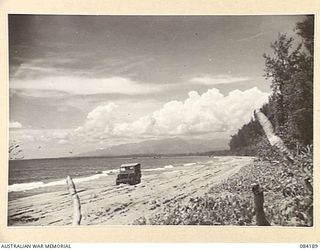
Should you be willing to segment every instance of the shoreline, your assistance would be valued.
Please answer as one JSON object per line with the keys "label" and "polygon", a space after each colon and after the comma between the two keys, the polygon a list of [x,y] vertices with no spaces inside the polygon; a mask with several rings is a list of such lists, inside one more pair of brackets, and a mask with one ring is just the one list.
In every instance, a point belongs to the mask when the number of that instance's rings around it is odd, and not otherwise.
{"label": "shoreline", "polygon": [[[91,171],[87,171],[88,167],[83,173],[83,167],[81,170],[74,168],[72,173],[67,174],[64,172],[55,178],[49,171],[50,178],[46,177],[36,179],[32,176],[30,180],[26,179],[13,183],[9,176],[9,184],[7,189],[8,193],[8,200],[10,201],[43,193],[50,193],[56,191],[56,187],[60,190],[59,186],[65,186],[65,179],[68,174],[72,177],[75,184],[82,182],[90,181],[106,176],[112,176],[119,173],[119,166],[123,163],[120,162],[114,163],[108,166],[94,166]],[[150,172],[161,170],[167,170],[167,168],[174,168],[183,166],[188,167],[197,164],[207,163],[219,159],[219,157],[214,158],[202,157],[194,157],[176,157],[158,158],[154,159],[153,164],[149,162],[144,162],[145,158],[134,159],[142,163],[143,168],[141,169],[143,174],[146,175]],[[177,159],[183,159],[183,161],[176,162]],[[84,165],[90,166],[89,161]],[[64,169],[56,169],[60,171]],[[29,173],[21,173],[25,175]],[[161,160],[167,160],[164,162]],[[152,160],[152,158],[147,158]]]}
{"label": "shoreline", "polygon": [[[205,194],[212,186],[221,182],[240,170],[243,167],[253,163],[253,157],[232,157],[220,157],[216,162],[210,161],[206,163],[189,166],[184,166],[168,168],[164,171],[156,171],[143,174],[141,183],[134,186],[122,185],[116,186],[114,182],[116,175],[107,175],[91,181],[77,183],[76,186],[81,203],[82,220],[80,225],[129,225],[142,216],[151,216],[161,211],[167,203],[182,201],[197,196]],[[39,194],[14,200],[8,202],[8,226],[62,226],[71,225],[72,217],[72,206],[71,199],[65,185],[55,192]]]}
{"label": "shoreline", "polygon": [[[49,186],[53,186],[64,185],[64,183],[66,176],[65,174],[59,176],[48,179],[45,175],[42,180],[40,177],[36,179],[35,178],[27,179],[19,179],[18,182],[13,182],[14,176],[11,180],[10,175],[9,177],[8,193],[16,192],[20,192],[29,191],[38,188]],[[121,164],[120,161],[117,165],[105,166],[97,168],[93,168],[90,173],[85,173],[77,172],[76,168],[74,173],[69,173],[75,181],[87,181],[81,179],[92,178],[96,175],[107,175],[118,172]],[[184,156],[186,157],[178,156],[172,157],[164,157],[160,158],[146,157],[133,158],[131,162],[148,159],[154,160],[169,159],[189,159],[187,158],[197,161],[193,163],[200,163],[198,159],[201,159],[201,162],[210,159],[206,156]],[[153,171],[153,169],[162,168],[158,166],[148,165],[146,169],[145,163],[142,171]],[[174,165],[189,165],[189,162],[185,163],[175,163]],[[63,158],[50,158],[49,160],[59,160]],[[67,160],[78,160],[78,158],[71,158],[71,157]],[[115,157],[115,159],[126,159],[128,158]],[[105,158],[103,157],[91,157],[94,159],[101,158]],[[41,161],[46,159],[35,159]],[[18,171],[19,169],[17,168],[13,171]],[[15,161],[21,161],[20,159]],[[22,161],[28,161],[27,159]],[[166,165],[161,166],[165,167]]]}

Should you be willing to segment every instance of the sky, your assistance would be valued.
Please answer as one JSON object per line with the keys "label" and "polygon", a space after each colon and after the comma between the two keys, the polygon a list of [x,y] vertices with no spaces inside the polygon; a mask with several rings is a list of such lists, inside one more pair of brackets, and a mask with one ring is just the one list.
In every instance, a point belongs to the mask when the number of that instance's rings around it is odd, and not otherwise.
{"label": "sky", "polygon": [[264,78],[264,62],[263,53],[272,54],[270,46],[277,38],[280,32],[297,38],[294,29],[296,23],[303,20],[303,16],[124,16],[45,15],[9,15],[9,117],[10,142],[20,143],[25,158],[63,157],[105,148],[119,144],[174,137],[203,139],[228,138],[251,119],[253,110],[260,107],[267,101],[270,94],[270,81]]}

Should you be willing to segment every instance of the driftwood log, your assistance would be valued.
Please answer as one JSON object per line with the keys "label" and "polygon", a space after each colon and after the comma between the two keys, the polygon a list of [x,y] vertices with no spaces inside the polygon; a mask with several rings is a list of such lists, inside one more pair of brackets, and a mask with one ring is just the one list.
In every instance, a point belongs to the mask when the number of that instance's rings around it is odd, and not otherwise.
{"label": "driftwood log", "polygon": [[294,157],[291,152],[286,146],[281,138],[275,134],[273,126],[267,117],[258,109],[254,111],[254,115],[259,122],[263,129],[271,146],[275,146],[290,163],[294,163]]}
{"label": "driftwood log", "polygon": [[270,226],[270,224],[268,220],[266,218],[263,205],[264,203],[264,195],[260,185],[255,183],[255,184],[252,185],[252,191],[254,195],[254,209],[256,218],[256,222],[257,226]]}
{"label": "driftwood log", "polygon": [[73,208],[73,218],[72,225],[75,226],[80,225],[82,216],[81,213],[81,205],[79,197],[76,190],[75,185],[71,177],[69,176],[68,175],[66,180],[69,192],[72,198]]}

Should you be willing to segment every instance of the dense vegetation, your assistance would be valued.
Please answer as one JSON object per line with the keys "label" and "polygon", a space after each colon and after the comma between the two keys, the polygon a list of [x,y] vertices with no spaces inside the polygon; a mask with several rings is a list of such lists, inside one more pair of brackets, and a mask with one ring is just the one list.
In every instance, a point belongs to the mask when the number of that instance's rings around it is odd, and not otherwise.
{"label": "dense vegetation", "polygon": [[[184,203],[178,203],[174,201],[165,204],[163,211],[149,218],[142,217],[133,222],[133,224],[143,225],[147,224],[156,225],[228,225],[251,226],[256,224],[251,186],[255,181],[261,184],[265,192],[265,203],[264,208],[267,219],[271,225],[280,226],[313,226],[313,202],[310,190],[304,188],[305,184],[304,181],[306,174],[310,172],[312,168],[312,148],[306,148],[297,159],[297,163],[293,168],[289,169],[279,162],[269,163],[257,161],[252,165],[246,166],[238,173],[225,180],[220,184],[214,186],[202,197],[194,197]],[[305,171],[299,171],[305,168]]]}
{"label": "dense vegetation", "polygon": [[[296,24],[296,32],[301,38],[301,42],[288,37],[284,34],[280,34],[278,40],[274,42],[271,46],[273,50],[273,56],[264,54],[265,62],[265,77],[272,80],[271,88],[272,92],[268,102],[262,107],[262,111],[271,121],[275,129],[276,134],[281,137],[289,149],[294,150],[313,144],[313,28],[313,16],[307,16],[304,22]],[[256,120],[252,119],[249,123],[244,125],[232,138],[230,142],[230,148],[232,152],[242,155],[254,155],[259,156],[264,159],[269,156],[275,156],[276,154],[267,141],[261,127]]]}
{"label": "dense vegetation", "polygon": [[[261,159],[270,161],[279,160],[279,168],[285,177],[286,186],[280,185],[284,198],[291,206],[289,215],[282,212],[278,214],[273,213],[272,220],[281,222],[280,225],[303,225],[296,221],[300,219],[292,213],[299,214],[308,222],[304,225],[312,226],[313,216],[313,154],[312,150],[313,140],[313,71],[314,49],[314,16],[307,16],[303,22],[297,24],[295,30],[301,41],[294,40],[293,38],[289,38],[284,34],[280,34],[277,40],[270,46],[273,50],[273,56],[263,55],[265,59],[265,77],[272,80],[271,88],[272,92],[268,102],[261,109],[271,122],[277,135],[281,138],[294,157],[294,162],[288,163],[278,150],[270,145],[262,129],[257,120],[253,119],[239,130],[237,134],[233,135],[230,144],[230,148],[233,153],[243,155],[252,155],[257,156]],[[278,171],[277,169],[272,176],[273,180],[278,181],[283,177],[276,174]],[[266,171],[260,174],[265,178],[271,174]],[[269,192],[275,192],[278,186],[274,186]],[[283,221],[285,216],[290,219],[290,223]],[[288,176],[285,175],[286,172],[291,174]],[[288,199],[288,189],[290,194]],[[284,203],[279,200],[279,204]]]}

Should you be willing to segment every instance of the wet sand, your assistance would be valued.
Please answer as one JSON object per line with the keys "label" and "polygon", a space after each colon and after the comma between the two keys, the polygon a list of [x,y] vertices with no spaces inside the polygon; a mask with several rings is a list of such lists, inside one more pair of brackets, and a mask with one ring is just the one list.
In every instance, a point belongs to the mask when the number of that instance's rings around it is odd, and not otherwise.
{"label": "wet sand", "polygon": [[[187,201],[192,197],[204,195],[210,188],[236,173],[243,167],[253,163],[253,158],[249,157],[216,157],[212,160],[208,157],[208,162],[201,164],[196,164],[187,166],[175,167],[157,171],[149,171],[143,170],[141,183],[133,186],[122,184],[115,186],[116,174],[102,177],[97,180],[79,183],[76,186],[81,203],[81,208],[82,218],[81,225],[130,225],[137,219],[143,216],[147,218],[161,211],[167,203],[174,203]],[[65,189],[61,188],[56,189],[61,191],[40,194],[11,201],[8,204],[8,226],[58,226],[71,225],[73,208],[71,198],[65,185]]]}

